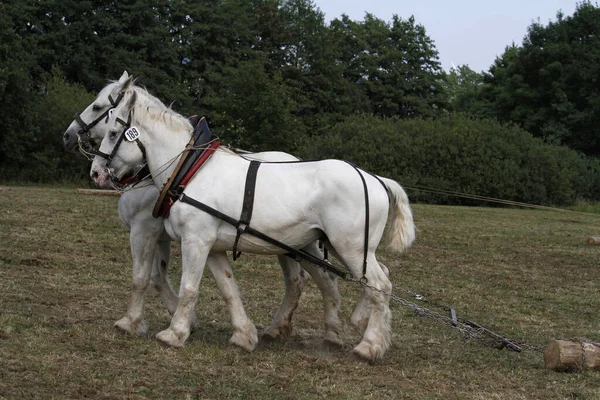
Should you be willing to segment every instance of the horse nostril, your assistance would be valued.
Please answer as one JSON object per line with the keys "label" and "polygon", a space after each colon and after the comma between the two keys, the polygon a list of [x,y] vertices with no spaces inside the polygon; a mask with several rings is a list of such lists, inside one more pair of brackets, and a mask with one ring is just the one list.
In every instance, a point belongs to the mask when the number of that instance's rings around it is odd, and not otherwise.
{"label": "horse nostril", "polygon": [[66,132],[63,136],[63,144],[65,148],[69,150],[73,150],[74,149],[77,142],[77,138],[76,135],[74,135],[68,132]]}
{"label": "horse nostril", "polygon": [[99,175],[97,171],[93,171],[91,174],[91,178],[94,180],[96,180],[97,179]]}

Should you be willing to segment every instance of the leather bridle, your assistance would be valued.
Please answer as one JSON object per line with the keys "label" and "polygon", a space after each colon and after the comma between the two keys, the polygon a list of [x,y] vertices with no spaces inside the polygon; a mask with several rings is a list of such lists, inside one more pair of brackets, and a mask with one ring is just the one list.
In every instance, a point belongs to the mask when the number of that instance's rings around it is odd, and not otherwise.
{"label": "leather bridle", "polygon": [[110,174],[112,180],[117,177],[113,177],[110,169],[110,165],[114,157],[125,139],[129,141],[135,141],[139,148],[142,153],[144,161],[146,157],[146,152],[145,148],[142,143],[138,138],[139,132],[136,127],[131,126],[132,115],[133,111],[129,111],[127,122],[118,117],[117,116],[116,121],[122,125],[123,125],[123,129],[117,141],[110,154],[105,153],[98,150],[94,153],[98,156],[108,160],[106,167]]}
{"label": "leather bridle", "polygon": [[123,98],[125,93],[121,91],[115,100],[111,95],[108,96],[111,106],[103,113],[89,124],[84,122],[80,115],[80,113],[76,113],[74,117],[76,122],[80,125],[80,130],[76,134],[79,141],[86,151],[94,153],[92,146],[90,142],[90,129],[92,128],[104,119],[107,123],[110,116],[111,110],[115,109]]}

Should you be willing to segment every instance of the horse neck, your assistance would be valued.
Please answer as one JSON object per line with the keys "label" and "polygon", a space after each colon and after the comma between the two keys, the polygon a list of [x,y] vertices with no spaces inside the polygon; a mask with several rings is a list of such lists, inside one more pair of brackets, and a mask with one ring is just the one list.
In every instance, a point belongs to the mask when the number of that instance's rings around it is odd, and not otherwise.
{"label": "horse neck", "polygon": [[144,106],[150,106],[163,109],[169,108],[157,98],[151,95],[149,92],[142,88],[137,86],[133,86],[128,92],[131,96],[135,91],[137,95],[136,104]]}
{"label": "horse neck", "polygon": [[152,174],[156,186],[160,188],[164,186],[174,170],[181,154],[191,138],[192,128],[185,128],[175,129],[161,121],[157,121],[153,119],[147,119],[144,121],[138,121],[137,126],[142,130],[142,135],[147,136],[142,140],[146,149],[146,155],[148,166]]}

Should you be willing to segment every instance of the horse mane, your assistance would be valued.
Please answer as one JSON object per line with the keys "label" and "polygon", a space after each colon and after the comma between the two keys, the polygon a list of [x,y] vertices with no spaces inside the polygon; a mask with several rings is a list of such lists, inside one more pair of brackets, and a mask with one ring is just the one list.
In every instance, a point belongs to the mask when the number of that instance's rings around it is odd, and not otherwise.
{"label": "horse mane", "polygon": [[150,104],[147,105],[154,107],[162,109],[171,109],[171,107],[167,106],[163,103],[157,98],[149,93],[145,87],[136,86],[136,81],[135,79],[128,91],[133,91],[137,93],[138,97],[138,102],[141,96]]}
{"label": "horse mane", "polygon": [[142,121],[147,118],[155,122],[160,123],[173,130],[183,130],[191,133],[193,129],[188,119],[171,109],[166,107],[158,107],[147,104],[135,104],[134,120]]}
{"label": "horse mane", "polygon": [[[166,105],[161,101],[157,98],[148,92],[148,90],[144,87],[137,85],[137,78],[134,78],[132,83],[126,93],[130,94],[136,92],[138,96],[138,101],[142,100],[143,103],[155,107],[162,109],[170,109],[171,107]],[[109,96],[108,95],[114,88],[114,84],[119,84],[119,80],[111,80],[101,91],[98,96],[99,98],[103,95]]]}

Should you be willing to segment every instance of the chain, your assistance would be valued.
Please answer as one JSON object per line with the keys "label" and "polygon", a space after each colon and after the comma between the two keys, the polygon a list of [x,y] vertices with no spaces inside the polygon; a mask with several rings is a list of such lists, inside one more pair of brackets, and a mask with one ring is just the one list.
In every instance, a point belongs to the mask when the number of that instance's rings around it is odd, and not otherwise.
{"label": "chain", "polygon": [[[576,342],[582,345],[582,351],[583,349],[583,344],[589,344],[594,346],[600,348],[600,342],[596,342],[589,340],[577,337],[569,339],[567,339],[565,340]],[[583,358],[585,359],[585,354]]]}
{"label": "chain", "polygon": [[366,280],[362,278],[354,278],[348,275],[344,280],[353,282],[361,286],[378,292],[387,296],[393,301],[403,306],[408,308],[418,315],[426,317],[449,326],[459,331],[462,336],[464,341],[468,341],[472,339],[483,340],[487,340],[491,346],[501,349],[505,347],[511,350],[519,352],[523,350],[534,351],[543,351],[544,346],[537,346],[531,345],[506,338],[474,322],[456,317],[455,309],[431,302],[418,293],[395,287],[393,287],[408,294],[417,300],[428,303],[451,313],[451,317],[446,316],[417,304],[368,284]]}

